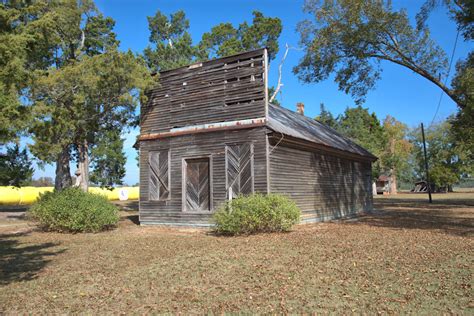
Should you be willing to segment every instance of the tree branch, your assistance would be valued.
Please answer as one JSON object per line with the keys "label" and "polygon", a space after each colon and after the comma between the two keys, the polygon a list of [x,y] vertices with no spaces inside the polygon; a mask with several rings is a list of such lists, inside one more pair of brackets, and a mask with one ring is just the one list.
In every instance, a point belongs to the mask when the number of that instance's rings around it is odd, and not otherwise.
{"label": "tree branch", "polygon": [[389,61],[407,68],[420,75],[433,83],[440,88],[457,104],[461,106],[463,104],[459,97],[455,94],[453,90],[450,89],[434,77],[424,70],[411,64],[398,60],[386,55],[375,54],[371,54],[366,57],[381,59]]}
{"label": "tree branch", "polygon": [[280,89],[283,84],[281,83],[282,75],[282,67],[285,60],[287,56],[289,49],[288,43],[286,43],[286,49],[281,61],[279,65],[279,74],[277,86],[274,92],[269,101],[270,104],[273,101]]}
{"label": "tree branch", "polygon": [[81,41],[79,46],[78,49],[80,52],[83,48],[85,43],[85,35],[84,30],[81,29]]}

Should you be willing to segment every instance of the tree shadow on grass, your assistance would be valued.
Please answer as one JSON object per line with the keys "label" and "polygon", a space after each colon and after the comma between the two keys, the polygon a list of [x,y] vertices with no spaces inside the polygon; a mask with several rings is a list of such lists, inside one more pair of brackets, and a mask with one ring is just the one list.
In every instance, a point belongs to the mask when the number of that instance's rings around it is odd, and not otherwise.
{"label": "tree shadow on grass", "polygon": [[437,208],[452,209],[461,208],[474,207],[474,199],[439,199],[433,200],[432,204],[428,203],[428,197],[424,198],[412,198],[408,199],[394,198],[380,198],[374,199],[375,206],[388,207],[408,207],[415,206],[419,208],[429,209],[432,208]]}
{"label": "tree shadow on grass", "polygon": [[398,199],[390,200],[379,200],[375,202],[375,211],[371,214],[361,217],[359,223],[373,226],[384,227],[388,227],[396,229],[418,229],[439,231],[458,236],[470,236],[474,235],[474,209],[469,203],[465,203],[461,201],[434,201],[433,205],[425,202]]}
{"label": "tree shadow on grass", "polygon": [[20,233],[18,234],[14,234],[0,235],[0,285],[4,285],[15,282],[27,281],[35,279],[43,268],[50,262],[52,257],[66,251],[63,249],[61,250],[53,249],[60,244],[51,242],[45,243],[21,243],[18,239],[18,237],[26,235],[29,233]]}
{"label": "tree shadow on grass", "polygon": [[116,205],[120,210],[120,211],[131,212],[137,212],[139,207],[139,203],[138,200],[128,200],[126,201],[112,201],[112,203]]}
{"label": "tree shadow on grass", "polygon": [[126,219],[130,221],[132,223],[136,225],[140,225],[139,216],[137,215],[129,215],[131,216],[127,216]]}
{"label": "tree shadow on grass", "polygon": [[14,205],[0,205],[0,213],[4,213],[2,212],[9,213],[23,213],[27,211],[29,207],[29,205],[18,205],[20,206]]}

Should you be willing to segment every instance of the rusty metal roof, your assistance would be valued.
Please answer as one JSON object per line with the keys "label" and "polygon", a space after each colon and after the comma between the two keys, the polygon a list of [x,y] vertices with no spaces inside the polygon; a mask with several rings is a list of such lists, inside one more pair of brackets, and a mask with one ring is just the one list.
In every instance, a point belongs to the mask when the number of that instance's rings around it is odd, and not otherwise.
{"label": "rusty metal roof", "polygon": [[365,149],[339,133],[333,129],[316,120],[310,118],[277,105],[269,104],[269,112],[267,126],[276,132],[315,143],[334,148],[338,150],[344,151],[370,158],[375,160],[378,158]]}

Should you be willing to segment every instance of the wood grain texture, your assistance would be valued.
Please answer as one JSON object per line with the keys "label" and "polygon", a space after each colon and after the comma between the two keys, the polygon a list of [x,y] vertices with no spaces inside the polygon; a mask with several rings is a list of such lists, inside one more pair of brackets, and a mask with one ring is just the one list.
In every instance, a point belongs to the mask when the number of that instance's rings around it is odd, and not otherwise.
{"label": "wood grain texture", "polygon": [[245,143],[241,144],[226,145],[226,189],[229,197],[231,187],[232,197],[233,199],[240,195],[247,195],[254,192],[253,157],[253,143]]}
{"label": "wood grain texture", "polygon": [[160,85],[149,93],[149,102],[141,108],[141,135],[168,131],[172,128],[192,125],[265,117],[265,99],[266,95],[264,77],[264,49],[235,56],[202,63],[202,66],[193,68],[185,67],[165,72],[160,74]]}
{"label": "wood grain texture", "polygon": [[[208,225],[211,214],[227,200],[225,154],[227,145],[234,145],[238,143],[252,143],[254,152],[253,156],[254,192],[267,193],[266,136],[267,129],[260,126],[259,128],[231,131],[223,131],[190,135],[186,135],[156,140],[142,141],[140,147],[140,222],[144,224]],[[211,179],[212,202],[210,212],[189,212],[183,211],[183,159],[201,158],[208,155],[212,166]],[[170,154],[170,198],[165,201],[153,201],[146,199],[149,195],[149,182],[148,153],[152,151],[169,150]]]}
{"label": "wood grain texture", "polygon": [[166,200],[169,196],[169,150],[162,150],[160,151],[155,151],[149,152],[149,159],[148,163],[149,173],[149,200]]}
{"label": "wood grain texture", "polygon": [[[371,181],[371,161],[376,158],[351,145],[347,140],[335,137],[329,128],[314,123],[308,118],[303,118],[277,108],[269,112],[267,89],[267,68],[266,51],[262,49],[160,73],[160,85],[151,91],[149,102],[141,108],[140,157],[140,192],[139,215],[141,224],[209,225],[212,214],[227,200],[230,186],[233,196],[255,192],[266,193],[271,192],[284,194],[295,200],[303,212],[303,222],[330,219],[352,215],[372,208]],[[258,124],[243,126],[241,120],[260,120]],[[204,124],[209,124],[204,128],[193,130]],[[234,124],[231,128],[225,125]]]}
{"label": "wood grain texture", "polygon": [[371,180],[371,166],[370,162],[357,161],[329,154],[323,151],[312,151],[285,146],[285,142],[280,142],[277,147],[271,148],[270,163],[270,189],[272,193],[278,193],[286,195],[293,199],[301,209],[303,213],[302,221],[317,221],[343,217],[353,215],[363,211],[370,211],[372,207]]}
{"label": "wood grain texture", "polygon": [[185,184],[185,211],[192,212],[203,212],[210,211],[210,179],[209,158],[200,158],[198,159],[189,159],[185,160],[185,174],[183,180]]}

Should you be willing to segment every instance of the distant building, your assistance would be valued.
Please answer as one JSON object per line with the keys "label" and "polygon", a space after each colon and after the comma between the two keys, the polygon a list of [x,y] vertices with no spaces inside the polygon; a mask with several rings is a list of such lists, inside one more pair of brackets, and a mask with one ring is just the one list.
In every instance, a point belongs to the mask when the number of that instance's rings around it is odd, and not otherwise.
{"label": "distant building", "polygon": [[386,175],[381,175],[377,178],[376,183],[376,188],[377,194],[390,194],[391,182],[391,177],[390,177]]}

